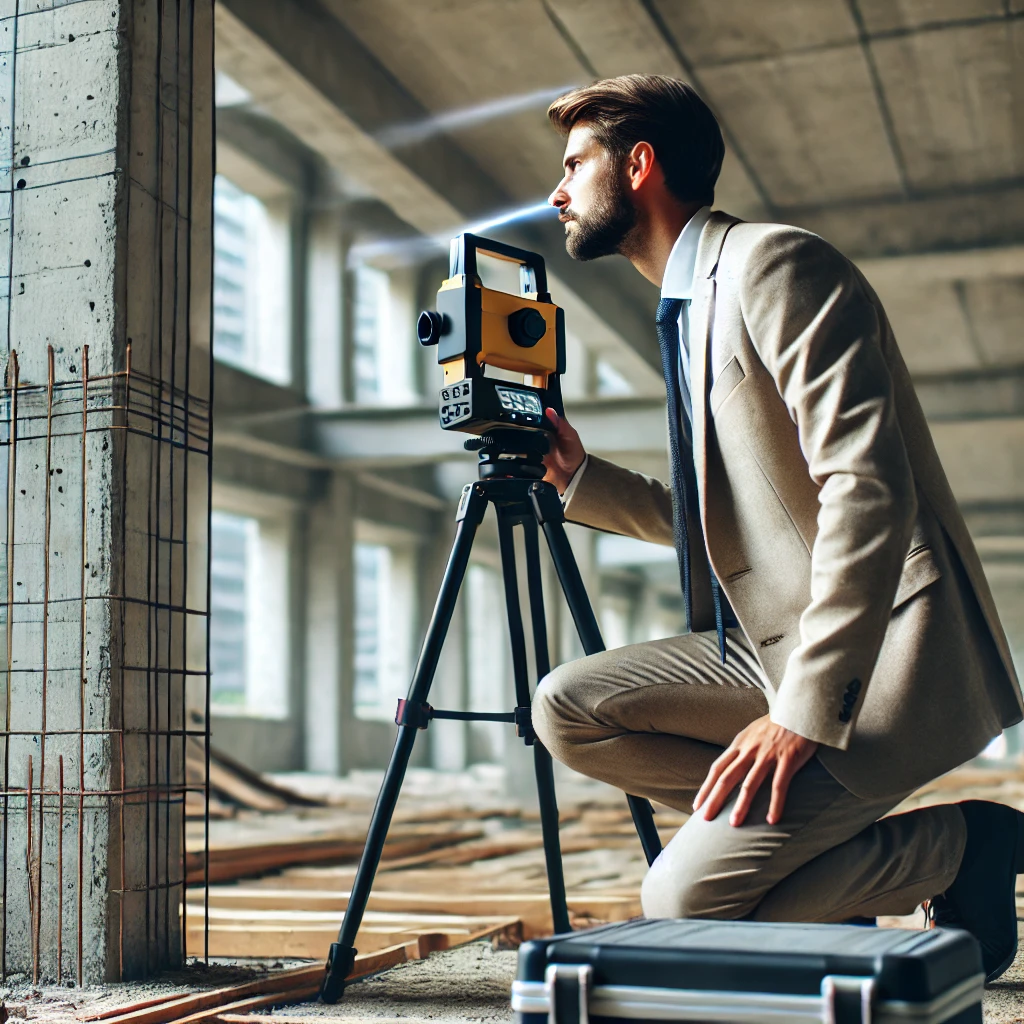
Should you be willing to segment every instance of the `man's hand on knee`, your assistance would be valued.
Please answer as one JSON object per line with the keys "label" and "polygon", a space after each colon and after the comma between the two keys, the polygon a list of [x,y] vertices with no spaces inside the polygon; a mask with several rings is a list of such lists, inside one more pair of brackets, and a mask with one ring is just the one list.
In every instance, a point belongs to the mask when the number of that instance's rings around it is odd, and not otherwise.
{"label": "man's hand on knee", "polygon": [[743,824],[758,790],[768,777],[772,775],[772,790],[767,822],[773,825],[781,820],[789,785],[793,777],[816,754],[819,744],[774,723],[766,716],[756,720],[739,733],[725,751],[713,764],[694,801],[694,811],[704,808],[705,820],[714,820],[735,788],[740,785],[739,796],[730,817],[730,825],[737,826]]}

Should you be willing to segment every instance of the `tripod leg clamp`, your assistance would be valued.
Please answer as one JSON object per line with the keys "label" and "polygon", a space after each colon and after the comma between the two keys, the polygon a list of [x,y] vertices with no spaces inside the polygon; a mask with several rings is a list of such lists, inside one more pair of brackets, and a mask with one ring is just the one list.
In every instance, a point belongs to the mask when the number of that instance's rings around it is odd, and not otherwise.
{"label": "tripod leg clamp", "polygon": [[395,722],[400,726],[412,726],[421,730],[425,730],[434,716],[434,710],[429,703],[415,703],[403,698],[398,700]]}
{"label": "tripod leg clamp", "polygon": [[322,1002],[333,1004],[340,998],[344,991],[346,978],[352,972],[357,951],[354,947],[343,946],[336,942],[331,945],[326,964],[326,973],[319,992],[319,997]]}
{"label": "tripod leg clamp", "polygon": [[535,741],[536,735],[532,725],[532,714],[530,706],[520,706],[515,708],[514,713],[514,720],[516,727],[516,733],[518,737],[522,738],[527,746],[532,745]]}

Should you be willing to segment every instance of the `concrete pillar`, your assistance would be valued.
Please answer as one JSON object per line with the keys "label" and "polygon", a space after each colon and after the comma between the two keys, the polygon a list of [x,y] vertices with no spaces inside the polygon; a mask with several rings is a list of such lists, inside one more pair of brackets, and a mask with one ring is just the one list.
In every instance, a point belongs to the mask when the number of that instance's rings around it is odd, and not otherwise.
{"label": "concrete pillar", "polygon": [[212,0],[85,0],[57,5],[0,1],[0,352],[7,366],[0,430],[3,491],[0,683],[3,857],[0,969],[7,976],[87,982],[142,976],[180,963],[187,707],[206,702],[206,487],[208,464],[210,259],[212,156]]}
{"label": "concrete pillar", "polygon": [[[468,710],[466,602],[461,594],[442,650],[429,701],[435,707],[453,710]],[[415,640],[417,651],[426,632],[429,619],[435,605],[454,536],[454,514],[438,517],[438,528],[431,543],[424,546],[420,561],[423,567],[420,605],[423,611]],[[427,731],[431,768],[448,771],[459,771],[467,768],[469,727],[467,722],[435,720]]]}
{"label": "concrete pillar", "polygon": [[341,213],[336,210],[323,210],[310,216],[308,231],[308,248],[305,357],[306,364],[305,379],[306,393],[310,403],[328,408],[337,408],[344,402],[343,309],[344,256]]}
{"label": "concrete pillar", "polygon": [[346,474],[334,473],[325,498],[312,509],[308,518],[305,683],[305,762],[307,770],[340,775],[345,766],[346,736],[356,726],[353,701],[354,591],[355,492],[352,480]]}
{"label": "concrete pillar", "polygon": [[[596,560],[596,546],[597,534],[593,531],[571,523],[566,523],[566,533],[576,559],[587,594],[595,613],[599,619],[600,581]],[[584,653],[572,616],[562,594],[559,594],[558,633],[557,638],[558,664],[582,657]]]}

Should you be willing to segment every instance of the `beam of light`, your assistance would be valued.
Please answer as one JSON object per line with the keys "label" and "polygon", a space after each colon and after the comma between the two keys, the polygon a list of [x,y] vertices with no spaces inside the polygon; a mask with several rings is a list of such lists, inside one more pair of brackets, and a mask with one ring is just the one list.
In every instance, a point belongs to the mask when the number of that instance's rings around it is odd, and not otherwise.
{"label": "beam of light", "polygon": [[547,106],[550,102],[574,88],[574,84],[555,88],[548,88],[500,98],[461,108],[445,111],[416,121],[389,126],[379,131],[375,136],[378,142],[391,149],[414,144],[441,133],[466,128],[541,106]]}
{"label": "beam of light", "polygon": [[558,211],[544,201],[497,213],[479,221],[454,227],[451,231],[428,236],[416,236],[397,239],[383,239],[354,244],[349,250],[348,261],[350,267],[381,260],[397,264],[410,264],[447,251],[452,238],[461,233],[479,234],[510,223],[538,218],[547,213],[555,217]]}
{"label": "beam of light", "polygon": [[[546,211],[553,215],[558,213],[556,208],[550,205],[546,200],[495,215],[487,219],[464,227],[453,234],[459,234],[465,232],[477,234],[505,224],[537,217]],[[450,239],[445,235],[445,243]]]}

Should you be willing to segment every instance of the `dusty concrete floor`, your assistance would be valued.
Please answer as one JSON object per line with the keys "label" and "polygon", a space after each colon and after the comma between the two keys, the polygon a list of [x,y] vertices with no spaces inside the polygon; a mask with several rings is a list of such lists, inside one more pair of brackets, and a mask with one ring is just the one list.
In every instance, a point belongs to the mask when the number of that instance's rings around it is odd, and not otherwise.
{"label": "dusty concrete floor", "polygon": [[[354,984],[339,1003],[331,1006],[309,1003],[258,1011],[248,1019],[277,1024],[311,1024],[316,1021],[349,1024],[365,1021],[375,1024],[402,1024],[512,1021],[508,995],[516,967],[516,951],[494,950],[485,942],[432,955],[428,960],[405,964],[376,977]],[[84,990],[46,988],[36,991],[20,986],[0,992],[13,1016],[42,1021],[71,1021],[80,1013],[139,1000],[158,993],[225,984],[252,979],[256,972],[251,968],[234,968],[221,965],[205,969],[191,969],[152,983],[103,986]],[[1024,941],[1016,965],[985,994],[984,1013],[985,1024],[1022,1024],[1024,1020]],[[293,961],[281,966],[296,966]]]}
{"label": "dusty concrete floor", "polygon": [[[280,1019],[283,1015],[296,1020],[327,1019],[334,1024],[354,1024],[355,1020],[389,1018],[411,1024],[421,1021],[512,1021],[508,995],[516,966],[516,952],[493,952],[484,943],[433,955],[429,960],[401,966],[384,975],[354,986],[336,1006],[311,1005],[275,1011],[274,1017]],[[1016,965],[985,994],[985,1024],[1019,1024],[1024,1021],[1024,953],[1023,949]]]}

